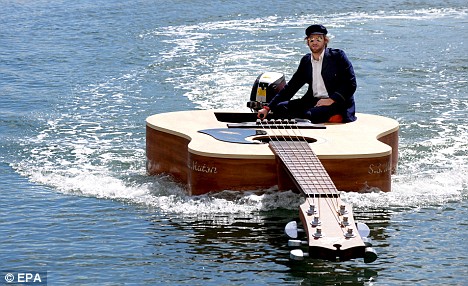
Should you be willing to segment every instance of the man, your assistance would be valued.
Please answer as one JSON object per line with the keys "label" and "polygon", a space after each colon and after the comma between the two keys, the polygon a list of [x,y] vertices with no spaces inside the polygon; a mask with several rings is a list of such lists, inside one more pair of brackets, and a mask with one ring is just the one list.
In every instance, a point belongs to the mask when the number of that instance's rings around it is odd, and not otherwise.
{"label": "man", "polygon": [[[266,105],[262,109],[258,111],[258,118],[265,118],[270,110],[277,116],[284,118],[305,118],[310,120],[314,123],[335,122],[350,122],[356,120],[354,94],[357,86],[353,67],[343,50],[338,49],[326,48],[329,41],[327,36],[328,30],[322,25],[311,25],[305,31],[307,44],[311,52],[302,57],[298,68],[291,79],[279,93]],[[302,86],[307,83],[309,86],[303,98],[290,100]]]}

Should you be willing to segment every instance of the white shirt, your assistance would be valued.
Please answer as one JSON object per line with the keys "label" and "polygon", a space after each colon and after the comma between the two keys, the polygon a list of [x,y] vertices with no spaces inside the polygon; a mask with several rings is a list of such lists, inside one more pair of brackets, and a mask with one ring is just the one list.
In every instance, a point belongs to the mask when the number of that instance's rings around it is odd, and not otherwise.
{"label": "white shirt", "polygon": [[313,96],[317,98],[329,98],[329,96],[324,83],[323,78],[321,74],[323,59],[324,54],[325,50],[323,50],[319,58],[319,60],[314,60],[313,55],[311,55],[311,60],[313,72],[312,79],[312,86]]}

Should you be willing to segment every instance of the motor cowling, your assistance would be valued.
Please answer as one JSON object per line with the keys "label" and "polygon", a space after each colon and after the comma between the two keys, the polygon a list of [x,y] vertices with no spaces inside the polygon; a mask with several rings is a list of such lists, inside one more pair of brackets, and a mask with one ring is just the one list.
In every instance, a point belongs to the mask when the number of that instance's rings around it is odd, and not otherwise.
{"label": "motor cowling", "polygon": [[276,72],[266,72],[259,75],[256,80],[252,88],[249,102],[247,102],[247,107],[257,111],[261,109],[265,104],[269,103],[272,99],[286,84],[284,74]]}

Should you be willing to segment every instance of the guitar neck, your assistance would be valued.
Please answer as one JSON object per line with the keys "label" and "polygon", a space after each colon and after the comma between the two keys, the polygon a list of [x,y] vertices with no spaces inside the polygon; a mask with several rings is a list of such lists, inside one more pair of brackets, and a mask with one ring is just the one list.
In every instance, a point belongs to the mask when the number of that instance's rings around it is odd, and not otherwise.
{"label": "guitar neck", "polygon": [[270,141],[269,146],[284,165],[290,176],[298,188],[303,192],[306,197],[325,197],[329,198],[334,197],[339,197],[339,193],[330,177],[320,161],[309,145],[306,141]]}
{"label": "guitar neck", "polygon": [[[308,251],[307,255],[312,258],[326,259],[333,261],[338,260],[342,261],[366,256],[366,247],[355,225],[351,207],[343,203],[333,182],[318,158],[306,141],[272,141],[268,143],[270,147],[283,164],[298,188],[307,197],[305,202],[299,207],[299,215],[307,237]],[[375,260],[376,256],[371,256],[370,261]]]}

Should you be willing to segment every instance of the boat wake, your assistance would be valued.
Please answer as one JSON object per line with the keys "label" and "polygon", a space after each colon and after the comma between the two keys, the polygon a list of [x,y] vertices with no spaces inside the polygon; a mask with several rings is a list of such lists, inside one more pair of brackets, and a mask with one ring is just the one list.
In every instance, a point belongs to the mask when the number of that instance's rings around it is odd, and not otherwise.
{"label": "boat wake", "polygon": [[[296,210],[298,205],[303,201],[303,196],[291,191],[278,192],[276,186],[266,190],[254,190],[241,193],[236,191],[225,190],[219,193],[196,196],[187,196],[184,187],[172,181],[171,177],[157,176],[147,176],[143,173],[137,174],[132,178],[120,179],[111,174],[92,174],[85,172],[76,175],[66,174],[36,172],[27,174],[24,170],[16,166],[19,171],[28,176],[33,182],[49,186],[65,194],[116,200],[148,208],[160,213],[176,213],[181,215],[238,214],[245,214],[282,209],[291,210]],[[458,170],[455,176],[454,172],[436,174],[414,177],[416,176],[394,175],[393,180],[393,187],[392,192],[385,193],[378,190],[370,190],[366,193],[340,193],[344,202],[352,204],[355,210],[378,209],[415,210],[428,206],[438,206],[453,202],[461,201],[468,198],[467,183],[467,172]]]}

